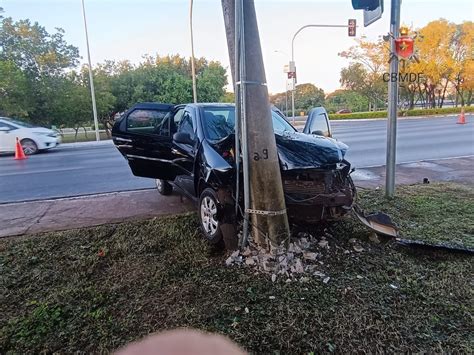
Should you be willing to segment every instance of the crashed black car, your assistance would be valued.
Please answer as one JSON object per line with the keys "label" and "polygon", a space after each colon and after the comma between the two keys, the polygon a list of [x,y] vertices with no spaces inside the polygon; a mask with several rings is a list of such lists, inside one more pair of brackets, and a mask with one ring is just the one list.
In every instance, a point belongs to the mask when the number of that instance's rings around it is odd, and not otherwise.
{"label": "crashed black car", "polygon": [[[235,166],[234,133],[235,111],[233,104],[202,104],[172,105],[153,103],[140,103],[128,110],[115,124],[112,131],[114,143],[127,160],[134,175],[156,179],[157,188],[161,194],[168,195],[176,188],[198,203],[202,230],[209,241],[216,242],[222,238],[220,224],[233,213],[235,190]],[[352,208],[355,191],[350,175],[350,165],[344,158],[348,146],[332,138],[327,114],[323,108],[312,109],[302,134],[289,124],[281,112],[273,107],[272,116],[289,219],[293,223],[308,223],[335,219],[348,213]]]}

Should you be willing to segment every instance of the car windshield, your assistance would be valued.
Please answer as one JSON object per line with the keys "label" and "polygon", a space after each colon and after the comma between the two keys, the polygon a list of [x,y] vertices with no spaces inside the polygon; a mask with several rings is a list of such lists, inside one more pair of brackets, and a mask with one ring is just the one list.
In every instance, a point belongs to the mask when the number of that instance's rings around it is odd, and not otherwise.
{"label": "car windshield", "polygon": [[32,125],[25,122],[9,118],[5,121],[10,122],[19,126],[27,128],[34,128],[39,126]]}
{"label": "car windshield", "polygon": [[[235,111],[234,107],[219,107],[207,107],[203,108],[204,116],[203,125],[206,138],[210,140],[217,141],[222,139],[234,133],[235,117]],[[276,112],[272,110],[272,120],[274,132],[278,133],[289,132],[295,132],[295,129],[281,116]]]}

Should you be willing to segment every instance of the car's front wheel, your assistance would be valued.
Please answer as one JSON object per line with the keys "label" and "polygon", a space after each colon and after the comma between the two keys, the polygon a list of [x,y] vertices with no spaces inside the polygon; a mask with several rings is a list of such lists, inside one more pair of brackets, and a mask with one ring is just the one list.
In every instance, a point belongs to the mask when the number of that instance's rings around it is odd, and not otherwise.
{"label": "car's front wheel", "polygon": [[206,188],[201,194],[200,198],[199,211],[199,216],[201,228],[203,232],[205,237],[210,243],[215,244],[219,242],[222,238],[222,233],[220,227],[221,222],[220,222],[218,217],[218,213],[220,206],[217,197],[217,195],[214,190],[210,188]]}
{"label": "car's front wheel", "polygon": [[165,180],[160,179],[156,179],[155,181],[157,188],[158,192],[162,195],[171,195],[173,190],[172,185]]}
{"label": "car's front wheel", "polygon": [[38,151],[38,147],[36,143],[33,140],[25,138],[26,139],[22,139],[20,143],[25,154],[28,155],[36,154]]}

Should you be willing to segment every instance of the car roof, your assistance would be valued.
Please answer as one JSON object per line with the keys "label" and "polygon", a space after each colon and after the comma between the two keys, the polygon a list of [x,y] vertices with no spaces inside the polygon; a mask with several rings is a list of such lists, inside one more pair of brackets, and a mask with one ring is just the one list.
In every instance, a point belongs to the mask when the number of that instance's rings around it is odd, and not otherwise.
{"label": "car roof", "polygon": [[236,106],[232,103],[192,103],[187,105],[193,106],[205,108],[206,107],[232,107]]}
{"label": "car roof", "polygon": [[168,110],[175,106],[174,105],[165,103],[145,102],[141,103],[138,103],[133,106],[132,105],[132,109],[151,109],[164,110]]}

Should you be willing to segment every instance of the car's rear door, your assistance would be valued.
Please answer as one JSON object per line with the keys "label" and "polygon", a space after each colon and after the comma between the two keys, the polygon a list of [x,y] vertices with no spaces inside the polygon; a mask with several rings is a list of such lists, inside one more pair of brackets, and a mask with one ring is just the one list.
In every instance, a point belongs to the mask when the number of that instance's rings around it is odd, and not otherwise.
{"label": "car's rear door", "polygon": [[15,150],[15,144],[16,140],[15,131],[19,129],[11,124],[1,121],[0,122],[0,126],[2,129],[0,132],[0,152],[11,152]]}
{"label": "car's rear door", "polygon": [[115,145],[127,160],[134,175],[144,177],[168,180],[174,180],[177,174],[177,168],[172,162],[174,156],[172,150],[173,117],[175,112],[174,105],[149,103],[137,104],[124,114],[115,124],[112,131],[113,139]]}

